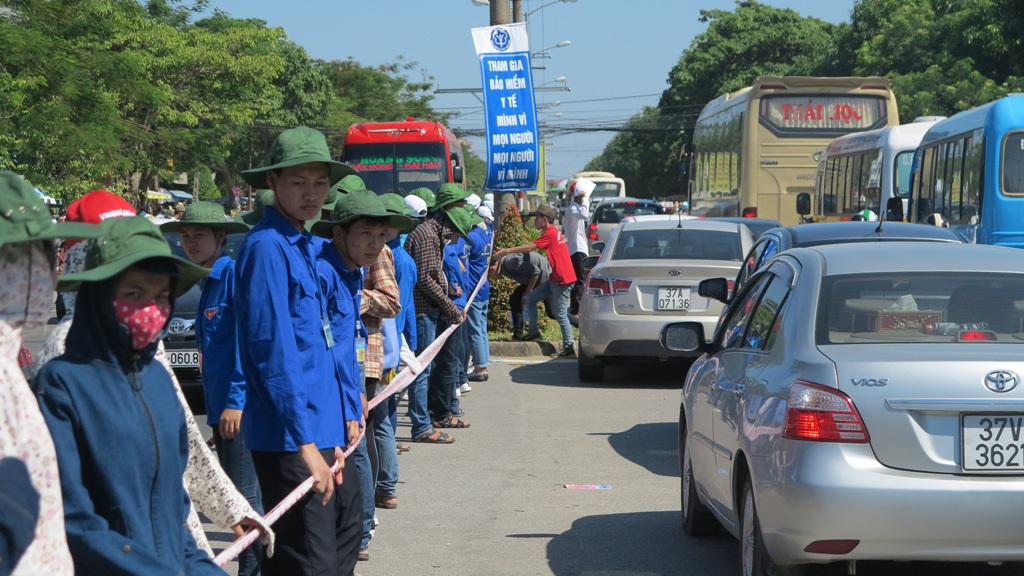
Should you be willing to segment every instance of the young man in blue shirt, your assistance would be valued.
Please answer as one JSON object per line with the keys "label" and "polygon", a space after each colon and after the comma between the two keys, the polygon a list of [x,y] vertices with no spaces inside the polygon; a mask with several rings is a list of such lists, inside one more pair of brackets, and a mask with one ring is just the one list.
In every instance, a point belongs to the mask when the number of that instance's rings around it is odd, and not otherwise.
{"label": "young man in blue shirt", "polygon": [[[405,228],[412,222],[408,217],[390,214],[375,193],[364,189],[351,191],[341,195],[330,219],[320,221],[312,226],[313,234],[330,240],[330,244],[322,247],[317,264],[318,274],[328,293],[328,310],[332,331],[339,335],[339,345],[335,349],[335,356],[341,373],[343,389],[349,392],[363,390],[363,381],[360,375],[359,359],[348,353],[356,347],[340,343],[350,337],[354,343],[357,333],[363,338],[367,336],[358,321],[361,304],[359,296],[362,290],[364,270],[376,261],[389,237],[391,228]],[[368,549],[374,509],[374,479],[366,469],[368,482],[362,486],[369,494],[362,494],[363,512],[359,559],[368,559]]]}
{"label": "young man in blue shirt", "polygon": [[352,418],[343,411],[341,384],[331,350],[337,343],[330,327],[326,302],[317,278],[313,236],[303,228],[305,223],[318,217],[332,184],[355,170],[332,159],[323,134],[304,126],[284,131],[272,144],[270,165],[242,172],[246,182],[256,188],[274,190],[274,199],[246,239],[237,257],[235,306],[240,355],[247,388],[242,432],[253,459],[266,509],[276,504],[312,475],[314,494],[308,494],[280,518],[275,527],[279,533],[273,558],[264,558],[263,575],[352,574],[358,558],[360,507],[358,482],[343,482],[342,469],[332,472],[331,465],[344,466],[342,447],[346,445],[346,425]]}
{"label": "young man in blue shirt", "polygon": [[[259,487],[251,457],[240,432],[246,389],[239,353],[234,307],[235,279],[235,262],[225,251],[228,234],[246,232],[250,229],[245,223],[228,221],[222,207],[212,202],[201,201],[190,204],[179,221],[166,223],[160,227],[163,232],[180,232],[181,245],[192,262],[212,270],[199,284],[202,291],[196,316],[195,331],[201,362],[201,370],[207,413],[207,423],[211,428],[219,462],[230,479],[259,514],[264,514]],[[263,547],[257,542],[239,554],[239,576],[253,576],[259,574]]]}

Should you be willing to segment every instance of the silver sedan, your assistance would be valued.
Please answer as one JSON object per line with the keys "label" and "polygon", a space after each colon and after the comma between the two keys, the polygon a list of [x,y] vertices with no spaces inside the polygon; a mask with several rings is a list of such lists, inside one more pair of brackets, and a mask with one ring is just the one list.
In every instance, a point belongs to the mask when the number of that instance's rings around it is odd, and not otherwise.
{"label": "silver sedan", "polygon": [[1024,560],[1024,538],[1020,518],[1024,505],[1024,369],[1024,250],[989,246],[927,243],[872,243],[798,248],[786,251],[755,274],[730,303],[711,342],[705,343],[705,323],[686,322],[667,325],[661,343],[670,350],[704,352],[688,372],[681,398],[679,430],[683,528],[690,535],[708,534],[718,522],[741,541],[743,575],[798,572],[801,564],[848,562],[854,570],[856,560],[928,560],[995,562]]}
{"label": "silver sedan", "polygon": [[580,346],[577,357],[579,378],[584,381],[601,381],[606,364],[696,357],[693,353],[668,351],[657,345],[660,332],[665,323],[687,319],[701,321],[710,329],[715,325],[723,307],[721,302],[698,295],[696,289],[701,280],[721,276],[732,276],[739,271],[742,257],[753,244],[751,232],[743,224],[698,219],[683,215],[648,215],[632,217],[622,222],[613,230],[596,266],[589,272],[580,301],[578,329]]}

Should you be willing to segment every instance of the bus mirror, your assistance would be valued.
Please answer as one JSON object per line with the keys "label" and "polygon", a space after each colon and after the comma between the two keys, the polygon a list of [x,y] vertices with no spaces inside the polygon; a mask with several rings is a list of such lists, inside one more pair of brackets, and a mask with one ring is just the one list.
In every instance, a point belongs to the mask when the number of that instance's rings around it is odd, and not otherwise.
{"label": "bus mirror", "polygon": [[452,167],[452,171],[453,181],[457,183],[463,183],[463,168],[460,164]]}
{"label": "bus mirror", "polygon": [[904,219],[904,212],[902,199],[898,197],[892,197],[887,200],[886,211],[886,220],[902,222]]}
{"label": "bus mirror", "polygon": [[809,193],[804,192],[797,195],[796,200],[796,210],[799,215],[806,216],[811,213],[811,199]]}

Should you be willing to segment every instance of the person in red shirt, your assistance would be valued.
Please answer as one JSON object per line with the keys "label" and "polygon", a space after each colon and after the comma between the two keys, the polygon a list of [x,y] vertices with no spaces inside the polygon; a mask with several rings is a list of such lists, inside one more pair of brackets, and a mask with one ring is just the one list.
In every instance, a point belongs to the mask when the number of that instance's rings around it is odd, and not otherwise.
{"label": "person in red shirt", "polygon": [[542,234],[531,243],[516,247],[500,249],[494,252],[493,258],[497,260],[508,254],[529,252],[538,249],[546,251],[547,258],[552,270],[547,281],[539,285],[525,296],[526,309],[525,313],[528,329],[527,340],[535,340],[540,338],[537,304],[551,294],[557,303],[555,315],[562,333],[562,350],[555,357],[566,358],[575,357],[574,341],[568,316],[568,309],[572,287],[577,279],[565,239],[561,232],[553,225],[556,215],[554,207],[544,205],[531,214],[534,218],[534,225]]}

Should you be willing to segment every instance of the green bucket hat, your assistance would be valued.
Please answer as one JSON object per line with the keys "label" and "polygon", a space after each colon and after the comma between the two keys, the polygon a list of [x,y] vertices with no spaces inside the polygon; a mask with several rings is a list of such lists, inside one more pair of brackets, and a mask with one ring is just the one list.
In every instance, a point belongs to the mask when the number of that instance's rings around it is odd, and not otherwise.
{"label": "green bucket hat", "polygon": [[179,279],[175,296],[181,296],[210,271],[174,255],[159,228],[144,217],[110,218],[99,225],[103,233],[90,243],[86,255],[84,271],[60,276],[57,290],[61,292],[77,290],[82,282],[104,281],[115,276],[138,262],[152,258],[159,258],[173,264],[177,269]]}
{"label": "green bucket hat", "polygon": [[357,173],[353,168],[332,158],[324,135],[320,132],[309,127],[301,126],[284,131],[277,137],[271,147],[270,156],[270,165],[244,171],[242,175],[246,182],[257,188],[268,188],[266,174],[271,171],[309,163],[321,162],[327,164],[329,169],[329,180],[332,185],[347,175]]}
{"label": "green bucket hat", "polygon": [[411,190],[409,194],[423,199],[426,204],[428,211],[432,211],[437,205],[436,197],[432,190],[425,187],[422,187]]}
{"label": "green bucket hat", "polygon": [[216,229],[223,230],[228,234],[248,231],[249,226],[243,222],[229,221],[220,205],[210,201],[198,201],[189,205],[179,221],[165,223],[160,226],[161,232],[179,232],[183,226],[192,225],[201,225]]}
{"label": "green bucket hat", "polygon": [[467,236],[475,225],[468,212],[461,209],[454,209],[445,212],[458,231],[465,239],[468,244],[472,245],[472,241]]}
{"label": "green bucket hat", "polygon": [[343,195],[339,200],[330,220],[322,220],[312,225],[311,232],[315,235],[327,238],[332,238],[332,230],[335,225],[340,225],[362,217],[385,217],[389,219],[388,227],[401,230],[414,223],[410,217],[391,213],[376,193],[368,190],[358,190]]}
{"label": "green bucket hat", "polygon": [[405,216],[409,218],[410,224],[403,228],[398,228],[400,233],[407,233],[414,229],[418,223],[416,218],[411,216],[417,212],[407,206],[403,197],[398,194],[390,192],[380,195],[380,199],[389,213],[395,215]]}
{"label": "green bucket hat", "polygon": [[471,193],[463,189],[456,184],[452,183],[445,183],[440,186],[436,195],[437,207],[442,209],[451,204],[460,201],[468,199]]}
{"label": "green bucket hat", "polygon": [[54,223],[49,210],[32,185],[20,176],[10,171],[0,171],[0,247],[9,244],[30,242],[62,238],[85,239],[97,237],[102,231],[96,225],[77,222]]}
{"label": "green bucket hat", "polygon": [[337,201],[341,194],[337,189],[337,185],[336,185],[330,189],[328,193],[324,204],[321,209],[322,213],[324,211],[332,212],[336,205]]}
{"label": "green bucket hat", "polygon": [[484,218],[479,215],[476,210],[472,205],[467,204],[463,208],[469,216],[469,220],[474,227],[484,222]]}
{"label": "green bucket hat", "polygon": [[354,174],[343,177],[333,188],[342,194],[347,194],[356,191],[363,191],[367,189],[365,183],[362,178],[357,175]]}
{"label": "green bucket hat", "polygon": [[254,209],[241,215],[240,218],[244,223],[250,226],[255,226],[262,219],[264,206],[273,204],[275,197],[273,191],[268,189],[261,189],[256,192],[254,199]]}

